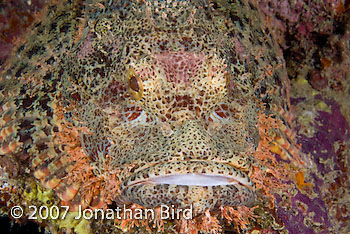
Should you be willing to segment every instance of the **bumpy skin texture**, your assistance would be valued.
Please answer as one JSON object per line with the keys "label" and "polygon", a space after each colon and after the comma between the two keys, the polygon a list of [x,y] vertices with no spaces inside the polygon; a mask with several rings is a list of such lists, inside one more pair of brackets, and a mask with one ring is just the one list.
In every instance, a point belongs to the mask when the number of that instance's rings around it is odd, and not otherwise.
{"label": "bumpy skin texture", "polygon": [[[164,204],[185,208],[192,204],[197,215],[208,209],[213,210],[222,206],[251,205],[255,198],[255,186],[249,177],[255,160],[253,154],[259,142],[258,113],[265,104],[265,115],[271,114],[289,125],[277,111],[289,109],[286,89],[288,82],[280,52],[269,32],[261,23],[259,13],[253,2],[235,1],[230,12],[213,11],[206,1],[128,1],[89,2],[85,3],[68,1],[58,6],[54,4],[47,8],[40,23],[36,23],[27,41],[19,46],[3,71],[1,84],[2,104],[2,130],[12,126],[13,131],[4,131],[0,153],[19,159],[24,154],[29,155],[35,177],[39,179],[45,187],[53,188],[64,202],[87,205],[99,203],[98,198],[109,192],[104,190],[103,184],[88,198],[82,184],[84,180],[74,173],[80,162],[73,154],[74,149],[80,147],[96,177],[108,167],[118,171],[118,188],[110,200],[122,204],[136,203],[145,207],[155,207]],[[149,178],[165,175],[194,174],[233,177],[231,185],[204,186],[159,184],[150,182]],[[69,137],[76,136],[74,148],[58,136],[67,129],[71,129]]]}

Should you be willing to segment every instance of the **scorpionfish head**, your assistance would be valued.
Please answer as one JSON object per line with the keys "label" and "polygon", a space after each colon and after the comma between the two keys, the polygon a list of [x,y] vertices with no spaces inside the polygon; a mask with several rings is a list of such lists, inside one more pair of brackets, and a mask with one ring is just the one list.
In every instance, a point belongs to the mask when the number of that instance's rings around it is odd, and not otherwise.
{"label": "scorpionfish head", "polygon": [[[252,93],[247,91],[250,82],[247,70],[241,57],[234,52],[239,44],[236,39],[229,37],[223,17],[218,16],[214,22],[200,4],[183,1],[148,1],[141,3],[127,1],[123,6],[118,6],[119,11],[95,17],[89,25],[89,30],[76,48],[77,52],[70,61],[79,65],[79,70],[71,71],[66,82],[67,87],[75,86],[73,92],[67,88],[67,92],[77,102],[74,116],[90,130],[90,134],[81,133],[81,141],[85,152],[97,167],[101,167],[106,158],[110,159],[113,168],[125,169],[125,173],[120,174],[120,187],[115,199],[118,204],[136,203],[145,207],[158,207],[162,205],[172,205],[182,208],[193,206],[196,213],[217,209],[222,206],[250,205],[254,200],[254,185],[250,178],[252,155],[258,143],[257,114],[256,115],[257,102]],[[242,31],[239,27],[232,25],[233,30]]]}

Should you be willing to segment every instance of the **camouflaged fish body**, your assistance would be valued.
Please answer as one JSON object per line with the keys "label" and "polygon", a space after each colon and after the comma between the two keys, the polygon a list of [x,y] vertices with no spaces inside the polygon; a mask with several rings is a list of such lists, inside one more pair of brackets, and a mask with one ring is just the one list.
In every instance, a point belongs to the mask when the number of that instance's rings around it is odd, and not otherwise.
{"label": "camouflaged fish body", "polygon": [[[8,63],[2,77],[2,130],[12,125],[13,131],[3,135],[1,153],[19,157],[23,154],[29,154],[34,174],[44,186],[55,189],[62,200],[71,204],[83,203],[87,206],[91,203],[98,203],[98,197],[108,193],[102,186],[89,200],[81,188],[83,179],[73,172],[82,163],[73,156],[74,147],[54,144],[62,130],[62,123],[76,135],[76,147],[80,147],[97,177],[101,171],[107,170],[105,164],[121,173],[116,176],[120,182],[116,194],[109,196],[120,205],[135,203],[145,207],[157,207],[163,204],[186,208],[192,204],[197,214],[203,213],[206,209],[215,210],[222,206],[252,205],[255,198],[255,186],[250,177],[254,159],[253,155],[259,143],[258,114],[264,104],[268,108],[264,111],[284,120],[273,107],[287,111],[286,91],[287,79],[280,53],[267,28],[263,26],[257,9],[251,1],[234,1],[227,11],[214,11],[207,1],[151,1],[116,1],[77,3],[68,1],[60,6],[49,6],[42,22],[34,25],[28,41],[19,46],[14,57]],[[58,112],[64,109],[64,118],[60,120]]]}

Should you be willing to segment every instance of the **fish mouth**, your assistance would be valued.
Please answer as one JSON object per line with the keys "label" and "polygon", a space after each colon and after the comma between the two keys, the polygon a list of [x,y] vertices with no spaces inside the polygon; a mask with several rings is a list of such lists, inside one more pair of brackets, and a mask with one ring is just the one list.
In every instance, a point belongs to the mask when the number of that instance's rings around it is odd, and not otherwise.
{"label": "fish mouth", "polygon": [[217,209],[222,206],[242,206],[240,205],[250,206],[254,203],[255,195],[255,185],[245,173],[234,167],[225,163],[201,161],[177,161],[157,164],[142,170],[138,171],[130,176],[122,183],[120,188],[121,192],[116,203],[123,204],[136,203],[147,208],[155,208],[162,205],[173,206],[177,208],[192,208],[195,214],[203,213],[206,209],[213,210]]}

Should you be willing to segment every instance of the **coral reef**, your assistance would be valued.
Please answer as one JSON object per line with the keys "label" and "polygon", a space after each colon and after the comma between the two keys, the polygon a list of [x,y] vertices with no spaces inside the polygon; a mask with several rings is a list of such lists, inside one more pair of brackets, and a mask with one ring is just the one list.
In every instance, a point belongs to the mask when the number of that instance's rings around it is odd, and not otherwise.
{"label": "coral reef", "polygon": [[[296,179],[298,186],[287,194],[276,194],[277,215],[283,222],[289,233],[348,233],[350,220],[349,213],[349,206],[346,201],[349,197],[349,171],[345,165],[349,165],[349,103],[349,66],[350,58],[347,52],[350,48],[349,41],[350,30],[349,23],[349,1],[283,1],[283,8],[275,1],[263,1],[260,5],[268,20],[273,22],[274,33],[279,37],[279,41],[284,50],[289,78],[292,79],[291,96],[298,141],[302,146],[302,152],[308,155],[312,163],[310,168],[302,171]],[[292,204],[293,209],[285,208],[285,204]]]}
{"label": "coral reef", "polygon": [[10,1],[2,1],[0,4],[0,64],[3,64],[6,59],[10,54],[16,39],[32,24],[35,18],[35,13],[41,10],[44,4],[44,0],[23,1],[12,0]]}

